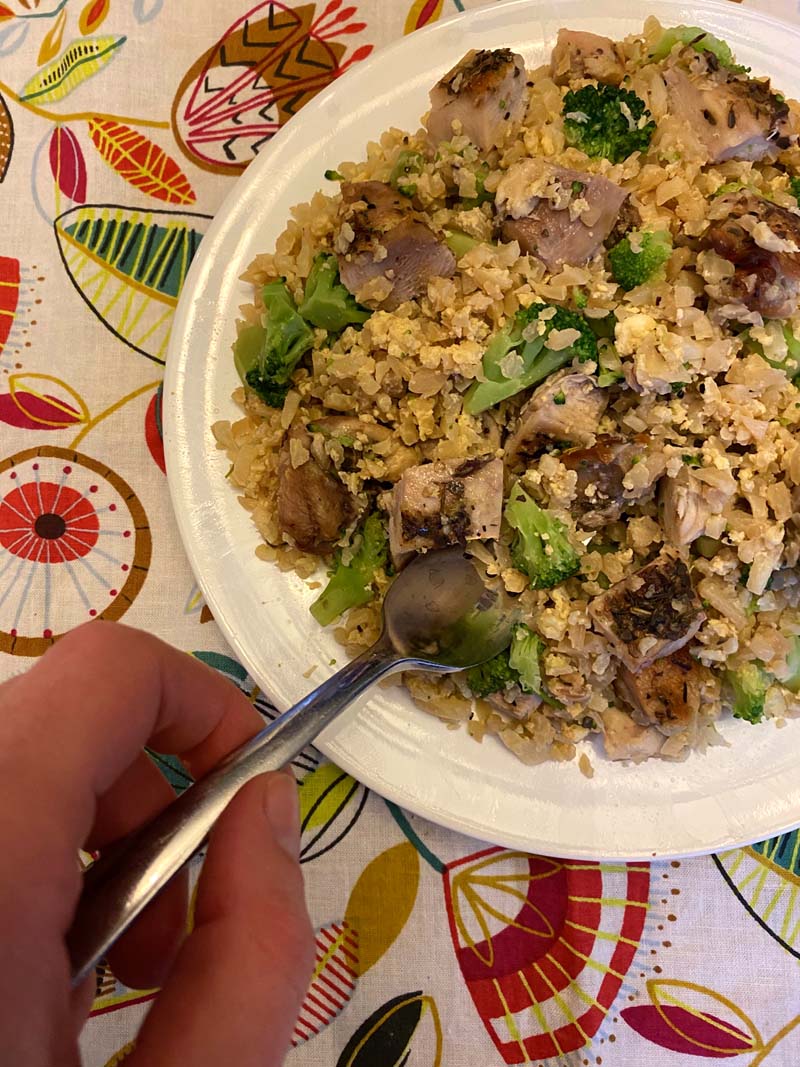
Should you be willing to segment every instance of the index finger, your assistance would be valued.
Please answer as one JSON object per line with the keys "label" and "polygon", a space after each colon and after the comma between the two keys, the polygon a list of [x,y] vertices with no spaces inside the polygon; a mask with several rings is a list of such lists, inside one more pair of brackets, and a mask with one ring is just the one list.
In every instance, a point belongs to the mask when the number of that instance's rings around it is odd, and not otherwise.
{"label": "index finger", "polygon": [[262,726],[261,718],[244,696],[227,680],[192,657],[143,632],[112,623],[93,622],[69,633],[26,674],[13,680],[9,693],[13,710],[0,724],[0,750],[14,757],[8,772],[20,809],[46,794],[51,812],[57,812],[58,828],[72,850],[82,845],[93,823],[97,800],[134,761],[146,743],[161,751],[180,755],[195,776],[200,776]]}

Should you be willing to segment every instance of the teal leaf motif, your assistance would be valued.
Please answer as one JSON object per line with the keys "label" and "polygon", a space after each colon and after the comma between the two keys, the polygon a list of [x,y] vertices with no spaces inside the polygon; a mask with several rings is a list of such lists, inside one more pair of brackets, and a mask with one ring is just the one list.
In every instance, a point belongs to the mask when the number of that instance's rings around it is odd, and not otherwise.
{"label": "teal leaf motif", "polygon": [[158,363],[164,364],[173,315],[182,286],[211,216],[179,211],[130,209],[115,205],[90,204],[73,208],[58,217],[54,225],[59,251],[68,276],[84,301],[109,330],[130,347]]}

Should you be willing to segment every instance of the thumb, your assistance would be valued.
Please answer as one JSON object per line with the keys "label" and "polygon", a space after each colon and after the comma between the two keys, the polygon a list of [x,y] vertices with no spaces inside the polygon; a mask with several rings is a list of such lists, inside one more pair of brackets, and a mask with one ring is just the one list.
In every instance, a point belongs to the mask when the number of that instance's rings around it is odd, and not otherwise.
{"label": "thumb", "polygon": [[179,953],[166,984],[146,1020],[130,1060],[131,1067],[170,1067],[178,1062],[189,1067],[215,1067],[233,1061],[240,1067],[279,1067],[283,1060],[313,965],[313,933],[305,905],[303,880],[298,858],[300,828],[297,787],[292,775],[283,772],[260,777],[243,787],[215,826],[199,883],[193,931]]}

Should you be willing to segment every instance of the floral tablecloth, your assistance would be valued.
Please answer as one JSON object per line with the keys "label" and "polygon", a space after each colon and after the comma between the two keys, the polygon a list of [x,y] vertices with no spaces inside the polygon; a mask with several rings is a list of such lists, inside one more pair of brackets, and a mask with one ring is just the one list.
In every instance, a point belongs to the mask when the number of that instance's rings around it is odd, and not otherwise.
{"label": "floral tablecloth", "polygon": [[[463,8],[460,0],[269,0],[250,7],[247,0],[0,0],[0,500],[0,670],[4,678],[24,668],[68,628],[90,618],[120,619],[152,631],[219,669],[269,717],[274,711],[227,649],[183,559],[163,474],[160,384],[172,316],[185,274],[219,203],[262,144],[337,74],[392,39]],[[289,1064],[340,1067],[488,1067],[522,1064],[680,1067],[705,1058],[792,1067],[800,1065],[800,834],[690,862],[620,864],[567,862],[488,847],[403,814],[310,750],[296,761],[304,823],[302,856],[318,946],[318,966],[295,1030]],[[88,1067],[122,1063],[155,991],[126,989],[101,965],[93,1011],[81,1044]],[[792,0],[757,4],[787,18],[799,17]],[[188,782],[179,765],[163,764],[178,789]]]}

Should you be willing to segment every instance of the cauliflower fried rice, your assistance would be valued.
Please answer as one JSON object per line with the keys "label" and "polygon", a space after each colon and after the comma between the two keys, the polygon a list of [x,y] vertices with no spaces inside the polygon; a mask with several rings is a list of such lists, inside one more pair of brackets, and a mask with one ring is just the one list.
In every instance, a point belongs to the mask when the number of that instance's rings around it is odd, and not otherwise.
{"label": "cauliflower fried rice", "polygon": [[653,18],[623,42],[562,29],[548,65],[532,71],[509,49],[469,54],[432,89],[430,112],[417,132],[388,129],[359,162],[344,162],[324,176],[326,189],[295,209],[273,252],[257,256],[243,277],[254,285],[254,303],[242,307],[236,358],[244,383],[234,394],[243,416],[212,428],[232,463],[229,479],[263,538],[258,556],[323,588],[325,567],[334,574],[318,617],[353,654],[377,639],[382,595],[412,553],[460,543],[505,591],[519,624],[512,650],[487,668],[445,677],[410,673],[402,679],[418,706],[481,737],[493,733],[525,763],[572,759],[579,741],[596,735],[610,759],[680,758],[722,741],[715,724],[724,714],[777,725],[800,709],[800,522],[800,311],[799,106],[737,64],[724,43],[690,26],[666,30]]}

